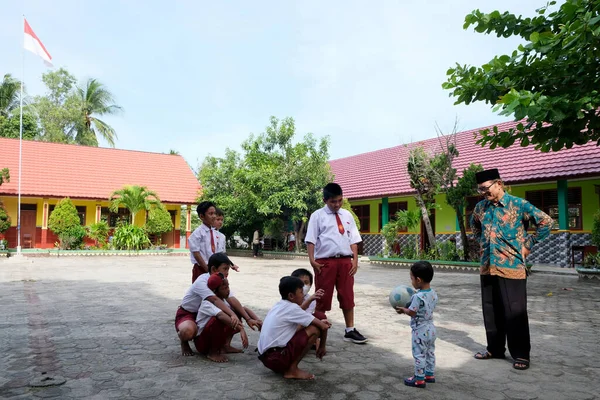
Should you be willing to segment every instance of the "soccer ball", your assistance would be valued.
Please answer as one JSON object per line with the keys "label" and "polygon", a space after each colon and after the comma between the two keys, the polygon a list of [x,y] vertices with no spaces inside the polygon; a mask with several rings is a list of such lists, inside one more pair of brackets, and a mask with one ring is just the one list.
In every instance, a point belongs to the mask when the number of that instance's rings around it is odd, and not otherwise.
{"label": "soccer ball", "polygon": [[415,292],[414,288],[404,285],[399,285],[390,292],[389,299],[390,304],[394,309],[399,306],[400,307],[407,307],[410,305],[412,296]]}

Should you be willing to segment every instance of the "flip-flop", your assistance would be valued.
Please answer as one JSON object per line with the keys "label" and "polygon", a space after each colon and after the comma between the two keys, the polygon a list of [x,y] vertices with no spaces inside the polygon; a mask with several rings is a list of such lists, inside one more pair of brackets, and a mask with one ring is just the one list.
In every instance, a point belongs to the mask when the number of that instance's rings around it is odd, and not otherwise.
{"label": "flip-flop", "polygon": [[486,351],[484,352],[477,352],[474,356],[475,359],[480,360],[499,359],[504,359],[505,357],[504,355],[497,357],[498,356],[493,356],[490,352]]}
{"label": "flip-flop", "polygon": [[530,365],[530,361],[525,359],[519,358],[513,360],[513,368],[519,370],[524,370],[528,369]]}

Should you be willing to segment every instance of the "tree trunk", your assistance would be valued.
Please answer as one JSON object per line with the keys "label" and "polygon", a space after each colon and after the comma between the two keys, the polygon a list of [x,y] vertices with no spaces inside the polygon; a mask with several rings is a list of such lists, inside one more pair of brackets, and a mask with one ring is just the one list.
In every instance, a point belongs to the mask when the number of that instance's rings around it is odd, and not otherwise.
{"label": "tree trunk", "polygon": [[296,253],[300,253],[302,240],[303,240],[303,232],[305,228],[305,222],[301,221],[298,229],[295,233],[296,241]]}
{"label": "tree trunk", "polygon": [[428,211],[422,197],[421,193],[417,192],[416,198],[417,204],[420,208],[422,213],[422,218],[429,240],[430,248],[434,250],[437,255],[437,249],[435,235],[432,229],[431,223],[429,217]]}
{"label": "tree trunk", "polygon": [[469,261],[469,245],[467,237],[462,207],[457,207],[455,210],[458,220],[461,237],[462,244],[463,248],[463,261]]}

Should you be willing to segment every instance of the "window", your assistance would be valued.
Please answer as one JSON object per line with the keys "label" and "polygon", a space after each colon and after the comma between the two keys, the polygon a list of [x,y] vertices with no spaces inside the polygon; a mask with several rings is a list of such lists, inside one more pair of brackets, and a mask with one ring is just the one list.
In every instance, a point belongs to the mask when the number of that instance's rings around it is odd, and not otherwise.
{"label": "window", "polygon": [[[554,224],[552,229],[559,229],[558,221],[559,217],[558,200],[558,193],[556,189],[549,189],[551,190],[528,191],[525,196],[528,201],[538,208],[546,213],[554,219]],[[568,206],[568,229],[573,230],[582,230],[581,187],[575,187],[573,188],[568,188],[567,198]]]}
{"label": "window", "polygon": [[[85,227],[86,217],[86,206],[76,206],[76,209],[79,216],[81,225]],[[51,205],[50,204],[49,209],[48,218],[51,215],[55,208],[55,205]]]}
{"label": "window", "polygon": [[130,213],[128,209],[124,208],[119,208],[118,213],[112,213],[108,207],[101,207],[101,220],[108,222],[109,227],[113,228],[117,226],[120,222],[122,223],[130,221]]}
{"label": "window", "polygon": [[370,232],[370,205],[359,205],[357,206],[351,206],[352,210],[357,216],[359,220],[360,224],[360,233],[366,233]]}
{"label": "window", "polygon": [[465,228],[467,231],[471,230],[471,226],[470,224],[472,214],[475,207],[477,203],[483,199],[483,197],[481,196],[469,196],[466,198],[467,204],[465,212]]}
{"label": "window", "polygon": [[[399,211],[408,209],[407,202],[393,202],[388,204],[388,222],[396,218],[396,213]],[[379,204],[379,229],[381,232],[382,226],[382,204]],[[402,232],[406,232],[407,228],[406,227],[400,230]]]}

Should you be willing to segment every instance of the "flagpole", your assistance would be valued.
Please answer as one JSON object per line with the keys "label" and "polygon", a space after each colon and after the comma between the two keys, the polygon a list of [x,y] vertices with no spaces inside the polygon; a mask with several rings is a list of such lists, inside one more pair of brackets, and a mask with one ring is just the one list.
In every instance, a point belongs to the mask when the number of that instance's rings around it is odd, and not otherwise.
{"label": "flagpole", "polygon": [[[21,255],[21,188],[22,166],[22,145],[23,123],[23,104],[24,80],[25,76],[24,71],[24,52],[25,48],[24,43],[24,37],[23,35],[22,58],[22,71],[20,94],[20,125],[19,148],[19,163],[18,186],[18,205],[17,228],[17,255]],[[23,14],[22,27],[25,23],[25,17]]]}

